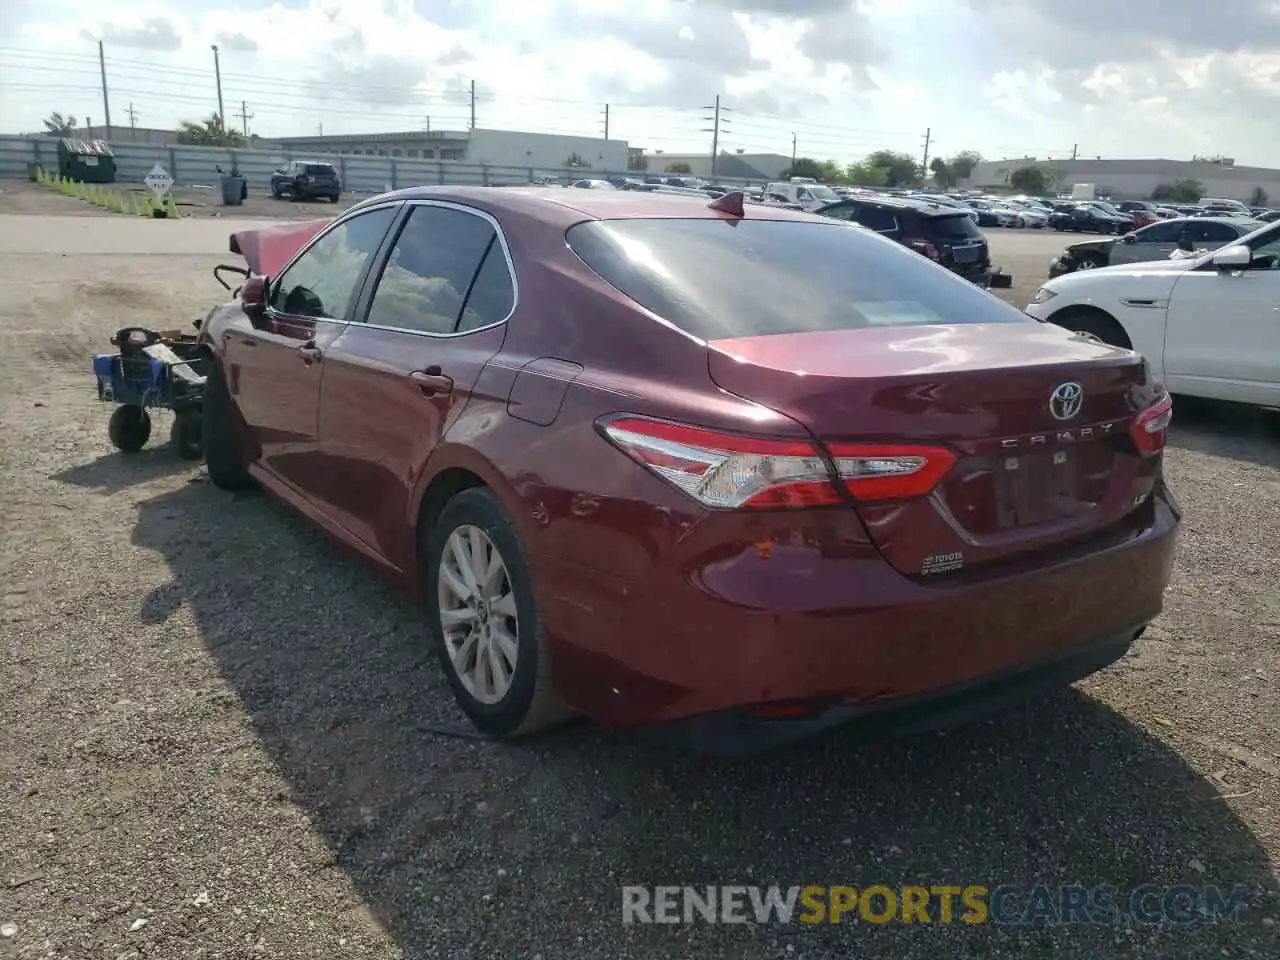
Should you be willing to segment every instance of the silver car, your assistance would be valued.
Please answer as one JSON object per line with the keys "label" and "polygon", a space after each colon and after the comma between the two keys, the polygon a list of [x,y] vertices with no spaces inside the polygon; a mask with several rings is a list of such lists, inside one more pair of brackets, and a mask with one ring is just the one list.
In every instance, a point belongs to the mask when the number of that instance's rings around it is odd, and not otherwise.
{"label": "silver car", "polygon": [[1206,251],[1229,244],[1263,226],[1262,222],[1238,217],[1181,217],[1161,221],[1136,230],[1117,238],[1104,237],[1072,244],[1050,264],[1049,275],[1053,277],[1080,270],[1148,261],[1169,259],[1176,249]]}

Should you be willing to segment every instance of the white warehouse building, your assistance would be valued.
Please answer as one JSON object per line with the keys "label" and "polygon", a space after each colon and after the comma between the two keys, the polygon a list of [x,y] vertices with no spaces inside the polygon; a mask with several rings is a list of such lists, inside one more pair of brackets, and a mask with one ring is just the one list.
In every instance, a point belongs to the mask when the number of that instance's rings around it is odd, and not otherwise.
{"label": "white warehouse building", "polygon": [[1259,189],[1272,200],[1280,203],[1280,169],[1238,166],[1232,161],[1183,161],[1163,159],[1112,159],[1041,160],[1024,158],[980,162],[963,185],[975,188],[992,188],[1007,187],[1011,176],[1020,168],[1033,166],[1052,171],[1057,191],[1066,192],[1076,183],[1094,184],[1099,193],[1119,199],[1147,199],[1161,185],[1173,185],[1183,180],[1194,180],[1201,183],[1204,197],[1233,199],[1249,204]]}
{"label": "white warehouse building", "polygon": [[313,152],[319,156],[362,155],[412,159],[449,160],[500,167],[563,171],[572,159],[580,160],[585,177],[593,171],[623,172],[627,170],[629,149],[627,141],[597,137],[569,136],[476,128],[468,131],[409,131],[390,133],[322,135],[271,139],[268,144],[296,153]]}

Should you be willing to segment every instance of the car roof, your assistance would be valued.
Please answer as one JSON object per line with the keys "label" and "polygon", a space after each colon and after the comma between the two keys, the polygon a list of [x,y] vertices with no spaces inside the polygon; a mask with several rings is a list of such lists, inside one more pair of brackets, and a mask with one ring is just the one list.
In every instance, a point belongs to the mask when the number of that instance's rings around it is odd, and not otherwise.
{"label": "car roof", "polygon": [[[1194,224],[1199,223],[1217,223],[1241,228],[1246,227],[1250,230],[1255,229],[1260,226],[1266,225],[1264,222],[1241,216],[1183,216],[1157,221],[1161,224],[1178,223]],[[1150,224],[1154,226],[1158,224]]]}
{"label": "car roof", "polygon": [[[476,206],[496,215],[506,212],[549,223],[564,224],[589,219],[720,219],[729,216],[711,208],[712,197],[671,193],[619,190],[608,191],[551,189],[543,187],[479,187],[444,186],[409,188],[372,198],[361,205],[390,200],[426,200],[451,201]],[[745,219],[826,222],[826,218],[780,206],[747,203],[745,207]]]}
{"label": "car roof", "polygon": [[[840,200],[838,205],[846,205],[850,203],[858,203],[881,207],[889,210],[902,211],[910,210],[927,217],[938,216],[969,216],[966,211],[950,203],[917,196],[872,195],[853,196]],[[836,202],[827,206],[837,206]]]}

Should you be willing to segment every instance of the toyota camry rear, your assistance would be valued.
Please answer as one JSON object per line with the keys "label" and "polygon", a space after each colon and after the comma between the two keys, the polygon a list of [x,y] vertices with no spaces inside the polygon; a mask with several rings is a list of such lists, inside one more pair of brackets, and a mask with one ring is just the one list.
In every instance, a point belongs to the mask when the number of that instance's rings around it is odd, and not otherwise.
{"label": "toyota camry rear", "polygon": [[[569,316],[578,332],[538,349],[581,365],[562,404],[559,439],[523,451],[526,499],[548,517],[534,547],[543,613],[561,693],[577,709],[623,725],[658,724],[713,751],[786,741],[847,721],[880,714],[908,727],[943,722],[1071,683],[1119,658],[1159,611],[1171,568],[1179,514],[1161,473],[1171,402],[1139,356],[1036,322],[946,270],[856,226],[781,211],[730,213],[668,207],[649,215],[599,216],[568,227],[566,259],[554,250],[540,262],[560,292],[541,335]],[[558,513],[550,504],[558,488],[570,504]]]}

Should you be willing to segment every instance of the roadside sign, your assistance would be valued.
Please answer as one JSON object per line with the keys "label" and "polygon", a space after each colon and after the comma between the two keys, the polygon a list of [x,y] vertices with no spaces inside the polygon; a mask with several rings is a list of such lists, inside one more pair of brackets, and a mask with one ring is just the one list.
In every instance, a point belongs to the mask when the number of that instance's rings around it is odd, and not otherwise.
{"label": "roadside sign", "polygon": [[144,183],[157,199],[163,198],[173,186],[174,181],[171,175],[158,162],[144,178]]}

